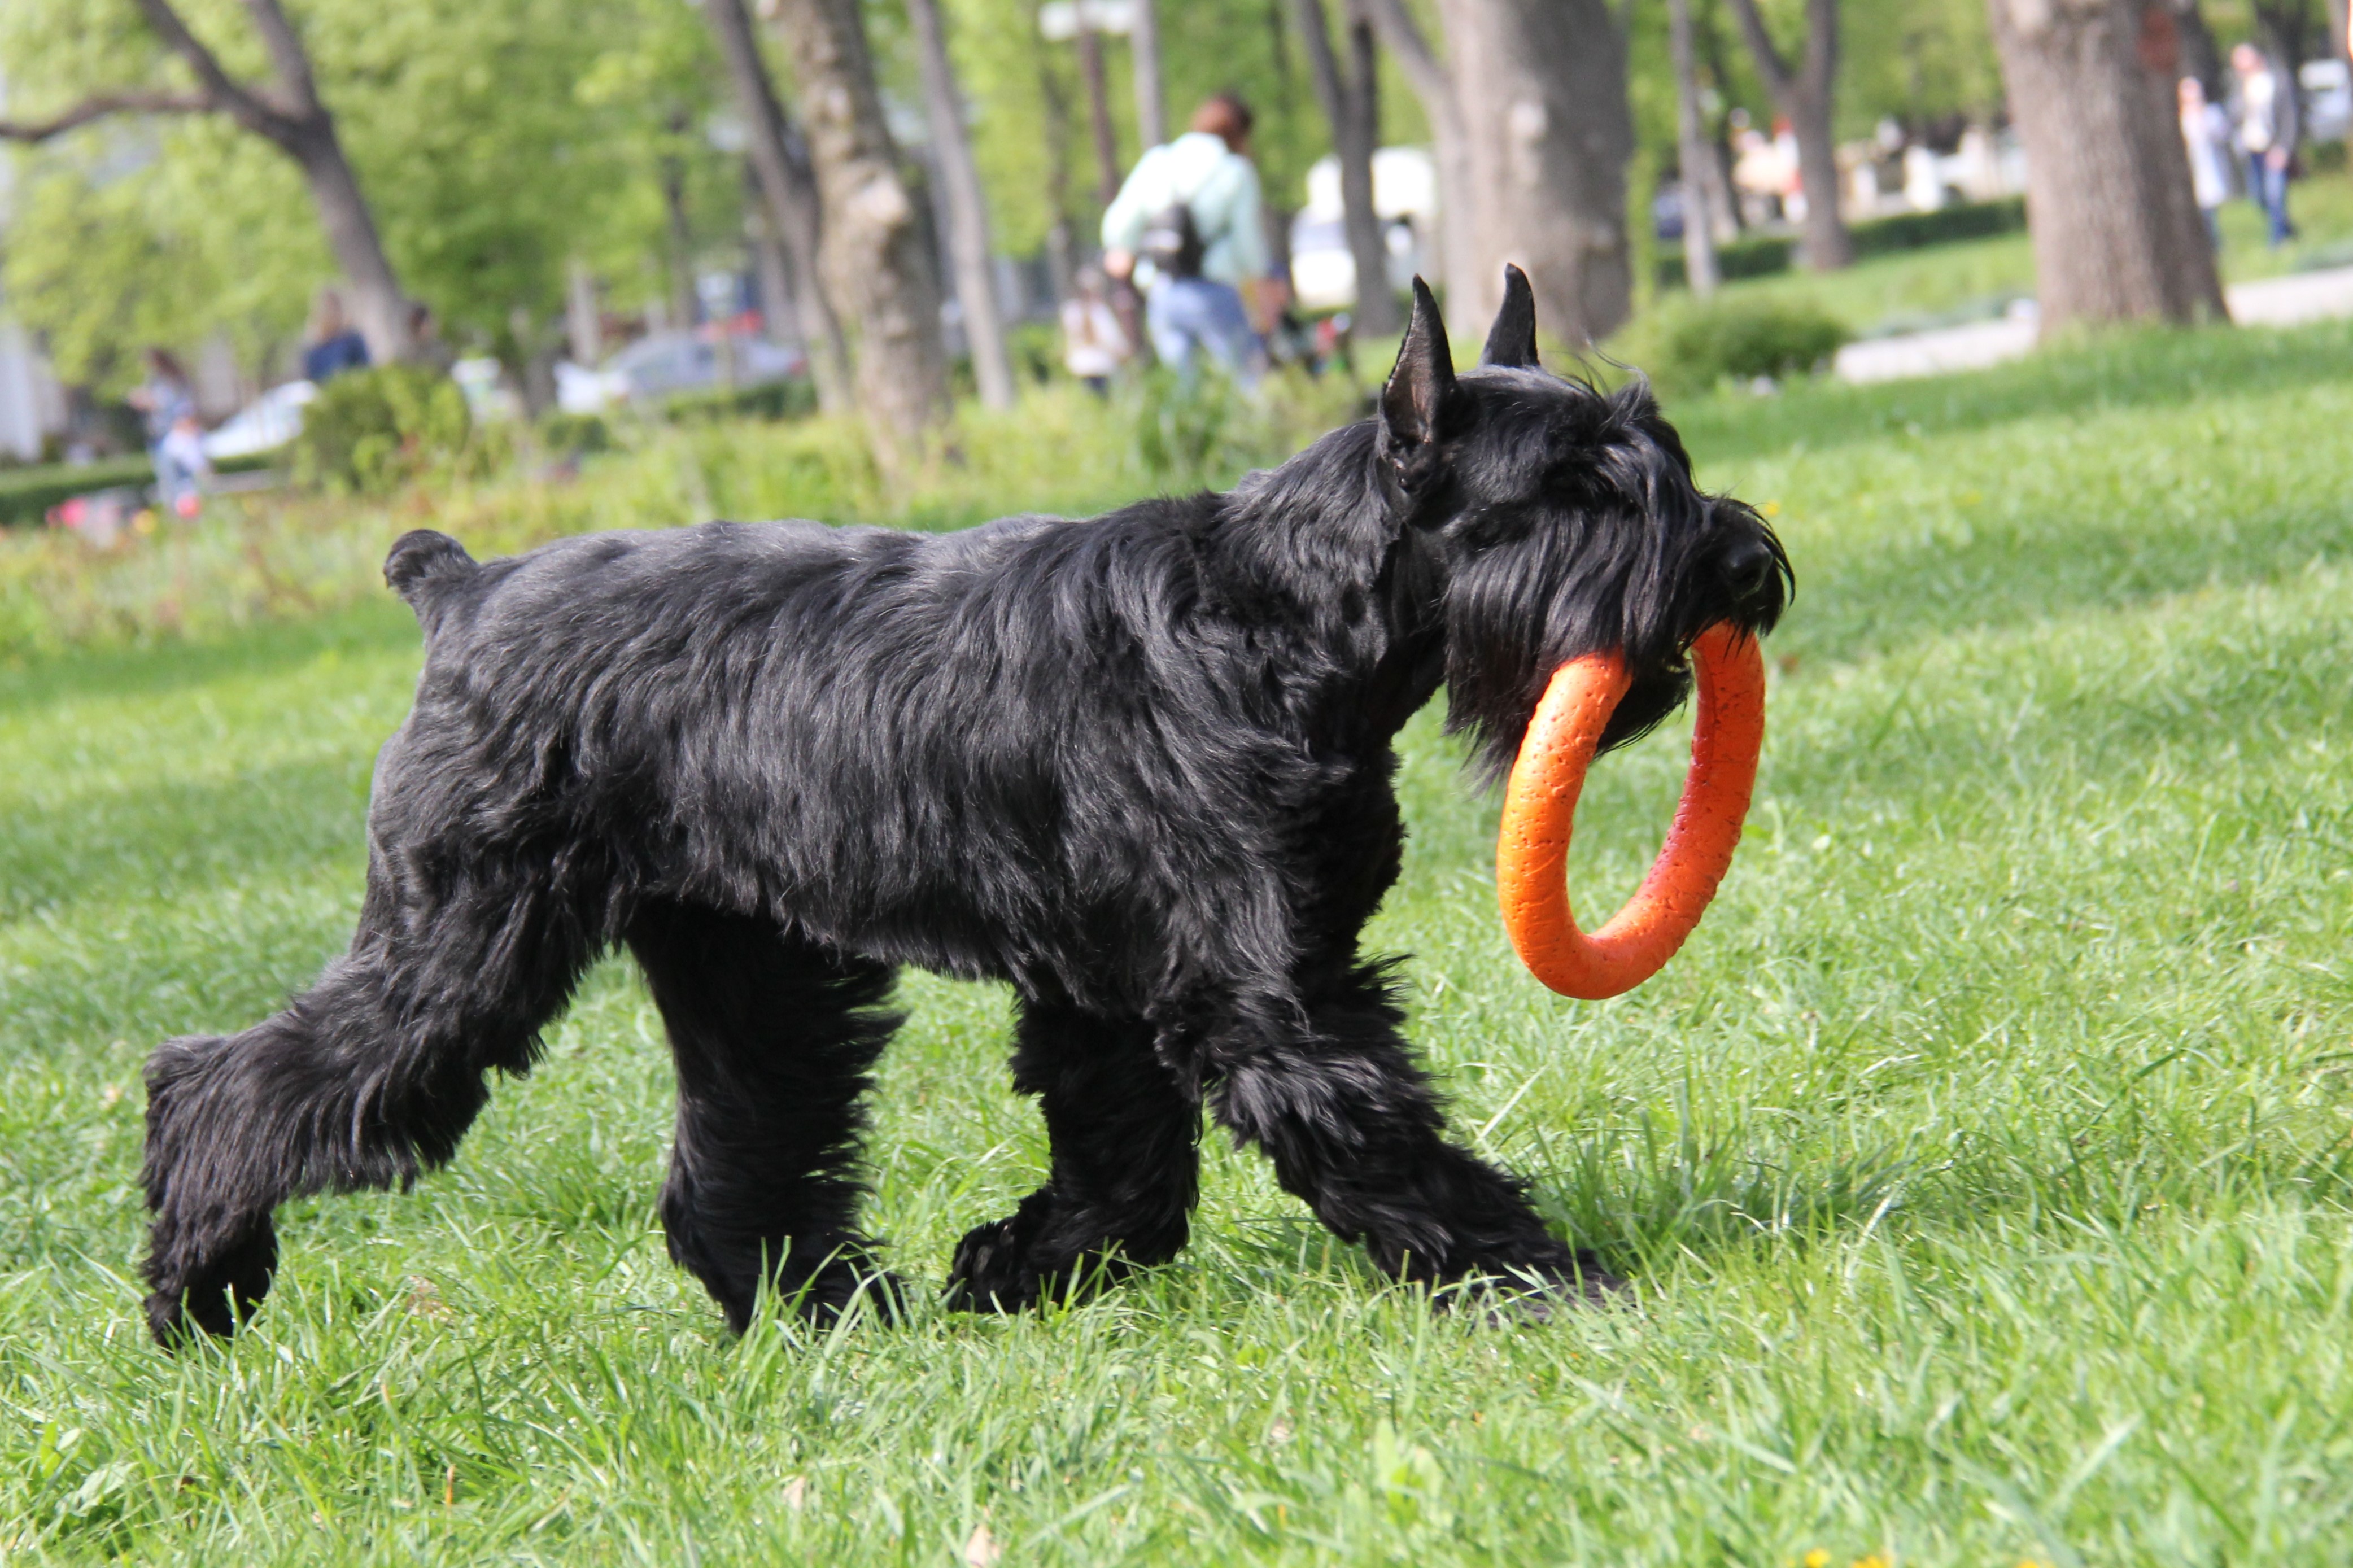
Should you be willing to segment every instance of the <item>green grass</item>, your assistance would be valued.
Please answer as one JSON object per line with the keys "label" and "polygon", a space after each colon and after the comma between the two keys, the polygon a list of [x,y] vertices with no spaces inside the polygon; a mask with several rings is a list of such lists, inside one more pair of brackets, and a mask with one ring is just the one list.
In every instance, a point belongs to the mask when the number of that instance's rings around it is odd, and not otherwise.
{"label": "green grass", "polygon": [[[2035,294],[2035,270],[2030,237],[2023,232],[1873,258],[1832,275],[1795,271],[1725,284],[1726,297],[1773,300],[1817,306],[1863,335],[1911,331],[2000,314],[2005,301]],[[2233,198],[2221,211],[2224,242],[2221,260],[2226,284],[2319,267],[2353,265],[2353,177],[2339,170],[2296,182],[2291,189],[2291,211],[2302,231],[2298,239],[2274,252],[2266,247],[2263,218],[2252,203]]]}
{"label": "green grass", "polygon": [[[1791,1563],[2170,1564],[2353,1563],[2353,328],[2112,339],[1977,377],[1677,408],[1710,479],[1773,507],[1802,583],[1777,655],[1771,735],[1749,836],[1707,924],[1656,982],[1599,1006],[1552,998],[1510,956],[1493,908],[1493,799],[1472,789],[1428,714],[1408,732],[1400,785],[1415,838],[1375,942],[1406,951],[1414,1029],[1452,1096],[1461,1135],[1535,1175],[1546,1206],[1636,1276],[1637,1303],[1541,1325],[1487,1326],[1387,1289],[1275,1188],[1261,1161],[1211,1142],[1197,1244],[1178,1263],[1095,1305],[1003,1322],[938,1313],[818,1337],[770,1322],[739,1343],[664,1255],[652,1213],[670,1101],[658,1018],[626,965],[596,971],[532,1080],[505,1086],[456,1163],[410,1193],[292,1205],[280,1284],[251,1331],[223,1351],[169,1360],[148,1344],[137,1311],[139,1060],[162,1035],[250,1023],[338,949],[357,905],[368,765],[406,704],[417,637],[388,602],[182,646],[24,656],[0,680],[0,1556],[62,1560],[963,1563],[983,1529],[1006,1563]],[[1004,1087],[1004,994],[915,977],[878,1100],[873,1217],[905,1271],[935,1283],[961,1228],[1007,1211],[1042,1168],[1039,1120]],[[1666,734],[1596,770],[1572,870],[1583,910],[1630,889],[1671,808],[1680,740]]]}

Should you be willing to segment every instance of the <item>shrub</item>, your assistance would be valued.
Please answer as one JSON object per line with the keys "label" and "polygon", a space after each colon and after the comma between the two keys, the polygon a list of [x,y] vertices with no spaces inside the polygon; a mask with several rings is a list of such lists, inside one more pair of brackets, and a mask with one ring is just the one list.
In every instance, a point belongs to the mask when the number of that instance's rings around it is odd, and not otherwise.
{"label": "shrub", "polygon": [[[1926,213],[1899,214],[1850,225],[1849,235],[1855,260],[2020,231],[2027,226],[2024,198],[2013,197],[1986,202],[1961,204]],[[1726,280],[1768,276],[1787,270],[1794,260],[1795,240],[1780,236],[1748,236],[1718,247],[1718,272]],[[1683,288],[1687,282],[1680,244],[1664,245],[1655,263],[1656,282],[1662,289]]]}
{"label": "shrub", "polygon": [[294,478],[307,486],[365,494],[382,494],[424,474],[457,465],[469,454],[471,421],[462,391],[449,378],[423,365],[394,364],[343,374],[323,385],[305,410],[302,432],[292,444]]}
{"label": "shrub", "polygon": [[815,384],[805,375],[745,387],[712,387],[672,394],[659,403],[661,416],[675,424],[705,424],[748,418],[773,421],[807,416],[818,411]]}
{"label": "shrub", "polygon": [[557,412],[544,417],[538,427],[541,440],[551,452],[568,454],[601,453],[611,449],[614,444],[610,428],[603,417],[596,415]]}
{"label": "shrub", "polygon": [[[0,524],[39,524],[50,509],[76,496],[123,486],[148,487],[154,479],[152,459],[142,454],[84,464],[44,464],[0,471]],[[219,460],[215,466],[217,473],[236,473],[266,469],[284,457],[280,451]]]}
{"label": "shrub", "polygon": [[1766,300],[1719,299],[1708,301],[1683,300],[1657,313],[1652,321],[1612,349],[1648,375],[1665,392],[1704,391],[1727,379],[1746,382],[1763,376],[1778,380],[1814,370],[1829,361],[1852,335],[1844,323],[1810,303]]}

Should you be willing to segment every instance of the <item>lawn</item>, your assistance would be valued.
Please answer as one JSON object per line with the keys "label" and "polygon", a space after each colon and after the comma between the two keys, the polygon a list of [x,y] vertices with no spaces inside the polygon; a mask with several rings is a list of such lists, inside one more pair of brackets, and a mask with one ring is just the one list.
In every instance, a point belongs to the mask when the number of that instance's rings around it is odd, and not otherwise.
{"label": "lawn", "polygon": [[[1651,985],[1604,1005],[1553,998],[1510,955],[1493,905],[1493,800],[1427,713],[1408,731],[1400,783],[1414,841],[1374,940],[1404,952],[1414,1029],[1451,1095],[1459,1134],[1535,1176],[1546,1208],[1636,1279],[1627,1307],[1495,1327],[1386,1287],[1275,1187],[1261,1160],[1211,1140],[1196,1244],[1179,1262],[1094,1305],[1003,1321],[939,1312],[818,1336],[774,1321],[734,1342],[698,1287],[667,1263],[653,1214],[670,1100],[659,1021],[626,963],[596,970],[531,1080],[505,1085],[457,1162],[411,1192],[291,1205],[278,1291],[234,1345],[171,1360],[151,1347],[137,1311],[139,1062],[158,1037],[250,1023],[337,951],[357,908],[371,758],[403,713],[418,656],[415,627],[387,598],[177,645],[20,654],[0,677],[0,1558],[248,1562],[1285,1563],[2066,1565],[2353,1563],[2353,326],[2117,338],[1966,379],[1696,401],[1677,410],[1706,474],[1776,515],[1801,582],[1774,656],[1771,733],[1748,837],[1707,923]],[[903,1271],[934,1284],[962,1228],[1006,1212],[1042,1170],[1039,1121],[1004,1084],[1005,994],[914,976],[877,1103],[872,1218]],[[1672,807],[1682,739],[1665,733],[1596,769],[1571,868],[1582,909],[1630,889]]]}
{"label": "lawn", "polygon": [[[1840,273],[1822,275],[1798,270],[1725,285],[1726,297],[1800,301],[1824,309],[1859,334],[1881,335],[2000,315],[2008,301],[2035,294],[2034,261],[2029,235],[2021,232],[1873,258]],[[2232,199],[2221,210],[2221,271],[2226,284],[2316,268],[2353,265],[2353,177],[2337,169],[2296,182],[2291,189],[2291,211],[2301,231],[2298,238],[2274,251],[2266,246],[2264,219],[2258,208],[2245,199]]]}

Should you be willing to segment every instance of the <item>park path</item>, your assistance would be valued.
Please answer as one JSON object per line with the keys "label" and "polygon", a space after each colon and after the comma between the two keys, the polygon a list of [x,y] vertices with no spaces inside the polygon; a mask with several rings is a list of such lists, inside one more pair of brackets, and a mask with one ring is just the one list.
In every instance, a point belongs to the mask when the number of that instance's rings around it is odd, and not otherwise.
{"label": "park path", "polygon": [[[1887,381],[1982,368],[2028,354],[2034,346],[2038,326],[2031,314],[1851,343],[1837,353],[1834,370],[1842,380],[1859,383]],[[2243,325],[2284,326],[2320,319],[2353,316],[2353,266],[2256,280],[2228,287],[2226,296],[2232,321]]]}

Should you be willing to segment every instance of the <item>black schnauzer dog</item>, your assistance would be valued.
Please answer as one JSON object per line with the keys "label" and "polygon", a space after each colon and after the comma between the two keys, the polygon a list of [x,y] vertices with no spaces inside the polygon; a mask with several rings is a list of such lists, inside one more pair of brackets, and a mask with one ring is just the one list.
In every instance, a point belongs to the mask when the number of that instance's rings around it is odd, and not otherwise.
{"label": "black schnauzer dog", "polygon": [[375,771],[366,893],[352,947],[283,1012],[234,1037],[170,1040],[148,1065],[149,1320],[159,1339],[231,1331],[269,1289],[277,1258],[272,1209],[293,1194],[403,1184],[448,1159],[485,1100],[488,1069],[522,1074],[588,963],[617,942],[634,952],[666,1021],[681,1086],[671,1167],[659,1202],[672,1258],[699,1276],[740,1331],[764,1287],[822,1319],[868,1288],[892,1298],[857,1220],[860,1095],[898,1017],[884,1007],[897,965],[1008,982],[1019,997],[1013,1081],[1040,1100],[1052,1149],[1046,1184],[956,1248],[950,1289],[964,1305],[1002,1310],[1174,1257],[1187,1239],[1201,1110],[1271,1155],[1282,1184],[1391,1276],[1432,1284],[1486,1279],[1590,1295],[1606,1277],[1541,1223],[1519,1182],[1450,1142],[1381,963],[1358,956],[1358,934],[1400,869],[1392,738],[1444,683],[1452,723],[1504,768],[1555,667],[1591,650],[1621,648],[1636,675],[1604,744],[1640,734],[1684,700],[1687,643],[1715,621],[1768,630],[1791,582],[1779,542],[1749,506],[1699,491],[1681,441],[1641,385],[1609,394],[1538,368],[1530,290],[1515,270],[1479,369],[1456,375],[1434,300],[1417,282],[1411,326],[1376,415],[1224,493],[1146,500],[1089,521],[1021,516],[950,536],[782,522],[578,537],[486,563],[431,531],[401,538],[385,572],[421,620],[428,650],[414,708]]}

